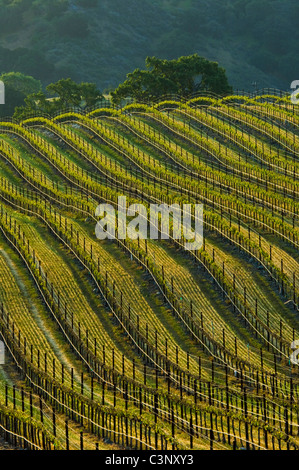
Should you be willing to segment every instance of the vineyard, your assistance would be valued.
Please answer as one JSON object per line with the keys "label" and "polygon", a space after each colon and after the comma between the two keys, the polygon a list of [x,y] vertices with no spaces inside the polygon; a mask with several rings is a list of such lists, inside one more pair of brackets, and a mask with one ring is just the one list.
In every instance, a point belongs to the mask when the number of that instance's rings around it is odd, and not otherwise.
{"label": "vineyard", "polygon": [[[113,106],[109,101],[85,113],[77,109],[68,109],[53,117],[37,115],[20,122],[8,119],[0,122],[0,335],[5,351],[5,362],[0,368],[0,435],[13,449],[52,450],[299,450],[299,368],[290,359],[293,342],[299,339],[299,109],[282,93],[251,96],[235,95],[222,98],[204,95],[185,100],[173,96],[155,103],[130,103],[122,107]],[[197,251],[185,250],[183,238],[112,239],[100,240],[95,235],[97,205],[107,203],[117,208],[118,196],[126,196],[128,204],[203,205],[203,246]]]}

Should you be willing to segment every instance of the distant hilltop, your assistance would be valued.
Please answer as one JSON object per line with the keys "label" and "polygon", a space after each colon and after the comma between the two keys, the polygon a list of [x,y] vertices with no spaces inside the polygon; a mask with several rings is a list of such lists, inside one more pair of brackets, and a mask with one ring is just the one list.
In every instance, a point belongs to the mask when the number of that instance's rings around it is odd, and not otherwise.
{"label": "distant hilltop", "polygon": [[272,87],[286,90],[291,82],[299,77],[297,56],[299,4],[294,0],[232,0],[224,2],[220,0],[198,2],[194,0],[186,2],[179,0],[100,0],[21,0],[17,2],[10,0],[0,0],[1,15],[0,20],[0,72],[19,72],[36,77],[45,85],[61,78],[69,77],[76,81],[94,82],[103,91],[113,89],[124,80],[128,71],[142,67],[146,56],[155,56],[162,59],[172,59],[183,55],[198,54],[223,66],[227,72],[228,79],[234,88],[250,90],[255,88]]}

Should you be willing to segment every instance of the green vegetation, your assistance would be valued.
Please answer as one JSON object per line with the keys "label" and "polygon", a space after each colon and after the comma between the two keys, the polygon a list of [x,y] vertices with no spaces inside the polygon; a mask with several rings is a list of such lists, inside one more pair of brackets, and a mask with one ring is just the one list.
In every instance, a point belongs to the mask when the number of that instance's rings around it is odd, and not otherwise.
{"label": "green vegetation", "polygon": [[102,90],[113,89],[125,80],[128,71],[143,68],[145,56],[169,59],[196,54],[221,64],[227,72],[229,83],[236,89],[252,90],[252,83],[257,82],[258,88],[273,87],[288,90],[291,81],[298,77],[297,61],[298,25],[298,3],[294,0],[215,0],[211,2],[172,0],[143,1],[129,0],[73,0],[26,0],[14,1],[0,0],[0,72],[18,71],[33,76],[42,81],[44,86],[59,79],[69,77],[78,83],[85,81],[93,82]]}
{"label": "green vegetation", "polygon": [[57,83],[49,84],[47,87],[47,92],[53,97],[49,99],[46,94],[41,91],[29,94],[24,100],[26,106],[20,106],[15,108],[14,117],[17,119],[23,119],[35,113],[38,113],[51,115],[56,113],[60,110],[70,107],[79,107],[82,109],[94,106],[98,102],[102,100],[103,96],[94,83],[85,83],[77,84],[70,79],[60,79]]}
{"label": "green vegetation", "polygon": [[138,101],[151,101],[167,95],[175,94],[182,97],[187,97],[196,92],[204,90],[210,92],[220,95],[230,94],[233,89],[229,86],[224,69],[219,67],[217,63],[213,63],[196,55],[185,57],[180,57],[179,59],[170,61],[158,59],[155,57],[147,57],[146,62],[147,70],[137,70],[127,75],[127,80],[111,93],[113,102],[120,103],[122,99],[128,98],[132,98]]}
{"label": "green vegetation", "polygon": [[[111,93],[112,103],[117,104],[128,98],[137,101],[148,101],[175,94],[187,97],[196,92],[203,90],[209,93],[215,93],[226,95],[231,93],[232,89],[229,85],[223,68],[219,67],[217,63],[211,62],[196,55],[181,58],[172,61],[160,60],[154,57],[146,59],[146,64],[149,70],[144,71],[136,70],[128,75],[127,80]],[[58,112],[71,107],[81,109],[90,108],[105,99],[94,83],[84,83],[78,84],[69,78],[50,84],[46,88],[47,94],[40,90],[40,82],[30,77],[19,74],[12,73],[3,75],[3,80],[9,87],[13,87],[17,98],[20,92],[23,98],[26,90],[31,92],[24,100],[26,106],[16,106],[14,116],[16,120],[24,119],[33,114],[41,114],[54,115]],[[6,111],[8,107],[4,107],[2,113]],[[34,89],[39,91],[32,93]]]}
{"label": "green vegetation", "polygon": [[16,107],[23,105],[26,97],[31,94],[40,92],[42,87],[41,82],[37,80],[30,76],[27,76],[19,72],[10,72],[8,73],[4,73],[0,76],[0,80],[4,82],[5,86],[5,92],[6,96],[5,105],[1,105],[0,110],[0,116],[8,116],[13,114]]}
{"label": "green vegetation", "polygon": [[[248,449],[299,450],[299,371],[291,356],[299,330],[299,163],[298,108],[290,101],[289,84],[296,78],[298,1],[292,0],[235,0],[207,2],[189,0],[0,0],[0,79],[5,85],[6,104],[0,107],[0,347],[5,346],[5,363],[0,365],[0,433],[13,449],[70,450],[217,450]],[[98,204],[107,203],[118,209],[119,196],[126,196],[128,205],[142,203],[145,209],[138,217],[149,226],[151,204],[190,205],[193,223],[196,204],[203,204],[203,244],[198,250],[185,250],[186,233],[174,234],[174,218],[170,218],[170,237],[99,240],[95,234]],[[268,88],[267,92],[254,93],[257,88]],[[247,93],[239,93],[237,88],[247,88]],[[162,235],[159,220],[156,229]]]}
{"label": "green vegetation", "polygon": [[[299,377],[297,367],[290,362],[291,343],[298,335],[299,284],[298,165],[299,140],[295,130],[299,118],[288,97],[259,96],[254,99],[234,95],[210,98],[205,95],[189,100],[166,100],[148,104],[135,102],[123,107],[108,106],[91,111],[78,109],[46,117],[39,115],[15,122],[0,122],[0,276],[0,321],[2,336],[14,357],[0,369],[0,419],[18,435],[17,445],[23,446],[24,423],[33,426],[28,445],[54,449],[80,448],[84,432],[84,448],[135,449],[228,449],[244,447],[251,449],[298,449],[298,412]],[[98,240],[94,235],[96,206],[103,201],[116,205],[119,195],[126,195],[129,203],[142,202],[148,208],[151,203],[204,204],[204,243],[200,250],[187,252],[183,246],[184,238],[164,240]],[[78,103],[82,96],[69,80],[49,86],[62,100],[61,106]],[[68,422],[69,440],[65,433],[65,418]],[[6,420],[7,415],[19,418]]]}

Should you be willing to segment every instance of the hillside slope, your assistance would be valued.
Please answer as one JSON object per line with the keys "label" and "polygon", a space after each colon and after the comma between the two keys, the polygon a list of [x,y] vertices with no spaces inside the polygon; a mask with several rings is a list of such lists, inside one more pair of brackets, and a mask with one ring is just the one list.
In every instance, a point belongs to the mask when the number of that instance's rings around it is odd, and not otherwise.
{"label": "hillside slope", "polygon": [[17,71],[32,75],[46,83],[68,76],[76,80],[95,81],[101,89],[116,86],[125,79],[127,73],[138,67],[143,69],[145,57],[151,55],[168,59],[195,53],[217,61],[226,69],[230,83],[236,88],[252,89],[252,82],[257,82],[258,87],[277,87],[288,90],[291,81],[298,78],[299,72],[296,63],[296,46],[298,38],[296,23],[299,8],[296,0],[239,0],[217,1],[145,0],[100,0],[37,0],[0,0],[1,13],[0,22],[0,72]]}

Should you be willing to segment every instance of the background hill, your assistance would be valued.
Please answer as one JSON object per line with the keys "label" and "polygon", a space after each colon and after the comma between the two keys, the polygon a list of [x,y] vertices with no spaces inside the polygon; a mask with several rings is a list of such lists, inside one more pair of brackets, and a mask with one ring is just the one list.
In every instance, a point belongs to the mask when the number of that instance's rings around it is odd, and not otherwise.
{"label": "background hill", "polygon": [[115,87],[125,79],[127,73],[138,67],[144,68],[145,57],[154,55],[160,58],[171,59],[195,53],[217,62],[226,69],[229,81],[236,88],[252,89],[252,82],[257,82],[258,87],[277,87],[288,90],[292,80],[298,79],[299,74],[297,57],[299,4],[294,0],[125,0],[0,0],[1,13],[0,20],[0,72],[19,71],[41,80],[44,85],[63,77],[94,82],[103,90]]}

